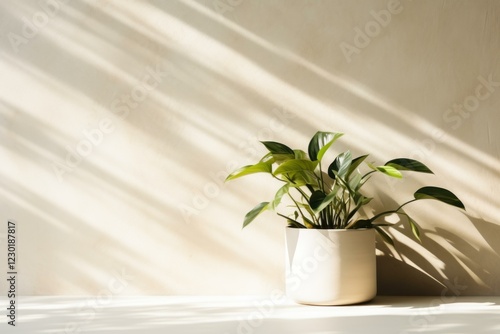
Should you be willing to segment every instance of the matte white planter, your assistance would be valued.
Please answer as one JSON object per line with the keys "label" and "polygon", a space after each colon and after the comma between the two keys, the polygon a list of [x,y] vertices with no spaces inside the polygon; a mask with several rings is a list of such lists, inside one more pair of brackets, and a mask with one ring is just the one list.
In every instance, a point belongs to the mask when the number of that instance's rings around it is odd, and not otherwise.
{"label": "matte white planter", "polygon": [[303,229],[286,227],[286,288],[288,297],[298,303],[316,305],[341,305],[361,303],[373,299],[376,294],[376,272],[375,233],[374,229],[359,229],[355,230],[333,229]]}

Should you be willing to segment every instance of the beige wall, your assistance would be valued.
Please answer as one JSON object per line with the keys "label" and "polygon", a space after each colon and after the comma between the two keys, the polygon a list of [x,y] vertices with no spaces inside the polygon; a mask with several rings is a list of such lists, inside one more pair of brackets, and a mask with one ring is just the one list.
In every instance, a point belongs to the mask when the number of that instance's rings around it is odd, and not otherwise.
{"label": "beige wall", "polygon": [[[349,147],[355,153],[368,153],[380,164],[394,157],[411,157],[424,161],[437,175],[396,182],[379,181],[381,200],[375,201],[375,209],[406,200],[422,183],[448,187],[463,200],[468,209],[466,214],[430,200],[408,208],[422,226],[422,246],[411,239],[404,224],[391,231],[399,242],[394,250],[379,242],[379,294],[425,294],[500,295],[500,153],[499,113],[500,99],[500,1],[252,1],[248,0],[168,1],[0,1],[0,218],[17,220],[19,287],[21,294],[99,294],[108,291],[117,294],[267,294],[274,289],[283,289],[284,222],[269,213],[245,230],[240,229],[243,215],[255,204],[272,196],[267,178],[255,177],[224,185],[220,182],[232,168],[254,161],[264,153],[257,140],[278,140],[303,149],[316,129],[345,132],[336,152]],[[6,245],[6,227],[0,227],[0,244]],[[0,270],[6,272],[5,255],[1,255]]]}

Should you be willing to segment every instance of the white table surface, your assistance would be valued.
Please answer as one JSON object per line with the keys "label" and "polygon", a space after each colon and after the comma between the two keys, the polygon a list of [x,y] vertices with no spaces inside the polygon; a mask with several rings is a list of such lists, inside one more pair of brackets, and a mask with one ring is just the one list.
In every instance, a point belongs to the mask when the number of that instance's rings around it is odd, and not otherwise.
{"label": "white table surface", "polygon": [[[20,297],[17,301],[16,328],[7,325],[8,318],[3,314],[0,326],[0,333],[164,333],[173,334],[196,333],[237,334],[265,334],[296,333],[319,334],[352,333],[500,333],[500,297],[399,297],[379,296],[367,304],[348,306],[324,307],[298,305],[283,298],[265,297],[170,297],[153,296],[139,297],[105,296],[95,297]],[[7,300],[0,298],[1,308],[6,310]]]}

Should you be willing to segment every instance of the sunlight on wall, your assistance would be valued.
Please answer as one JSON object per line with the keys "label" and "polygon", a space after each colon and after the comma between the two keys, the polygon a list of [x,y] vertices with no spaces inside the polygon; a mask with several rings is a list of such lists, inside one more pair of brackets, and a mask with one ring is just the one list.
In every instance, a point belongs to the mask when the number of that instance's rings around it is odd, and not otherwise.
{"label": "sunlight on wall", "polygon": [[[120,294],[184,294],[209,295],[265,294],[284,285],[284,222],[268,212],[248,228],[241,230],[242,217],[252,206],[274,196],[268,179],[260,177],[224,184],[225,176],[237,167],[257,161],[264,153],[260,140],[277,140],[303,150],[316,130],[346,132],[329,158],[348,148],[381,163],[396,157],[408,157],[424,161],[436,174],[395,181],[378,180],[373,210],[405,201],[423,183],[449,188],[466,203],[466,214],[431,201],[408,207],[422,228],[422,245],[415,241],[402,220],[391,230],[398,243],[395,249],[379,242],[379,294],[500,294],[500,232],[497,194],[500,183],[500,136],[496,128],[500,122],[500,74],[497,60],[500,5],[494,1],[468,2],[400,1],[401,10],[381,26],[375,14],[388,8],[388,1],[242,2],[221,11],[212,1],[155,1],[143,2],[95,1],[67,2],[54,0],[48,8],[43,1],[1,2],[0,91],[0,212],[4,220],[14,219],[19,223],[21,294],[96,294],[116,279],[126,283]],[[346,55],[346,45],[358,50]],[[5,243],[5,232],[0,230],[0,243]]]}

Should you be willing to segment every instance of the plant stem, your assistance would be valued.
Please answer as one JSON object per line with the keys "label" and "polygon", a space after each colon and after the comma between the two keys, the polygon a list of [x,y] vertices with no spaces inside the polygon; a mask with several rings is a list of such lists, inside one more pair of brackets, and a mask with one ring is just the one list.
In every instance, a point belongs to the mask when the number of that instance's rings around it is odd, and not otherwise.
{"label": "plant stem", "polygon": [[276,212],[277,215],[284,218],[288,220],[288,219],[292,220],[292,219],[278,212]]}
{"label": "plant stem", "polygon": [[368,172],[364,175],[363,175],[361,179],[363,180],[364,179],[368,176],[376,172],[377,172],[377,170],[373,170],[369,172]]}
{"label": "plant stem", "polygon": [[319,167],[319,175],[320,187],[323,192],[325,192],[324,186],[324,182],[322,172],[321,160],[318,165]]}
{"label": "plant stem", "polygon": [[[301,209],[299,204],[297,202],[292,196],[289,192],[287,193],[294,203],[298,210],[300,214],[304,221],[305,221],[304,215]],[[314,221],[314,216],[313,219]]]}
{"label": "plant stem", "polygon": [[347,226],[349,218],[349,214],[351,211],[351,206],[352,202],[351,198],[351,194],[349,194],[347,201],[347,209],[345,213],[344,220],[344,227]]}
{"label": "plant stem", "polygon": [[294,188],[303,196],[305,200],[309,202],[309,198],[305,192],[301,189],[297,187]]}
{"label": "plant stem", "polygon": [[271,174],[273,178],[274,178],[282,182],[288,183],[286,182],[296,183],[290,180],[287,181],[279,178],[273,174]]}
{"label": "plant stem", "polygon": [[373,222],[380,217],[385,215],[394,213],[398,213],[401,208],[406,205],[419,199],[413,199],[409,201],[404,203],[397,208],[398,209],[394,210],[385,211],[376,215],[369,220],[372,222]]}

